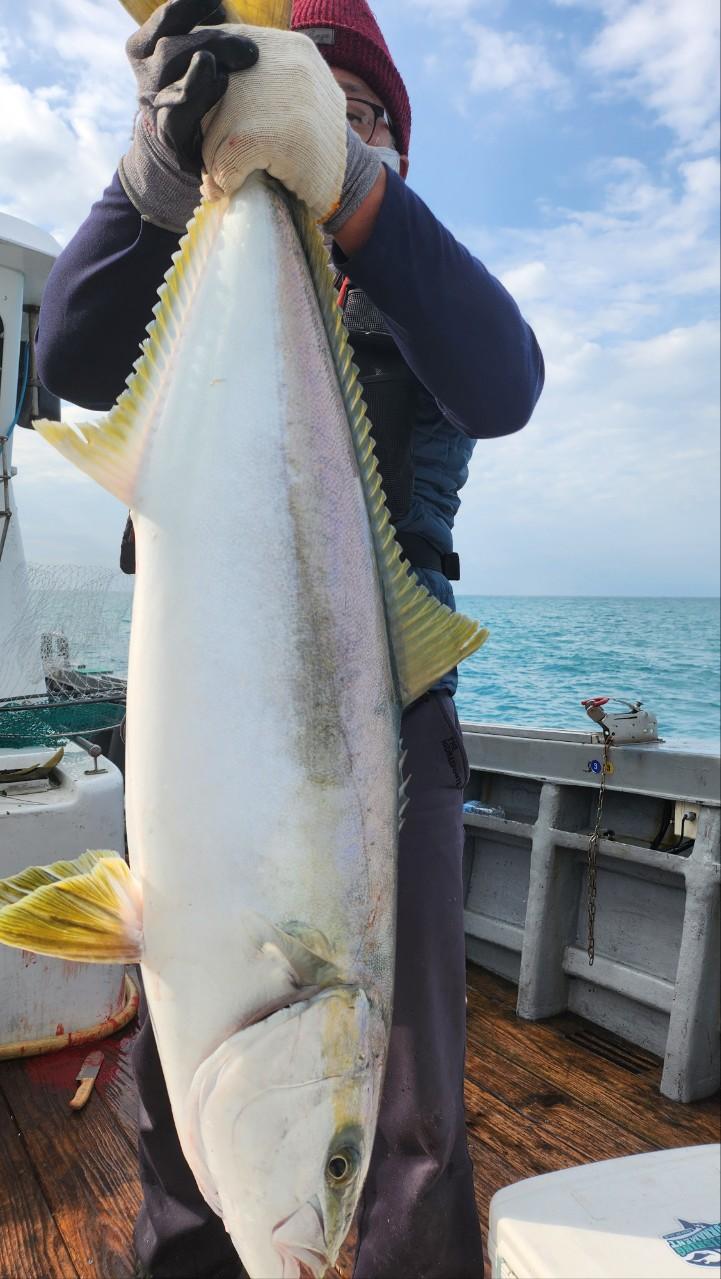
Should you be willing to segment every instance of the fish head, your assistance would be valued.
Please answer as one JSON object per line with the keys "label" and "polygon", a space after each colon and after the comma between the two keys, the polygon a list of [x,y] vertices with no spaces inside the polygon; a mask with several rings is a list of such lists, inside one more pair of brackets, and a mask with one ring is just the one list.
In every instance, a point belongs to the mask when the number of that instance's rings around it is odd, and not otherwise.
{"label": "fish head", "polygon": [[186,1152],[206,1198],[222,1217],[251,1279],[296,1279],[310,1275],[319,1279],[335,1261],[350,1228],[368,1168],[381,1090],[386,1034],[381,1014],[358,987],[341,986],[312,994],[231,1036],[197,1071],[191,1092],[192,1136]]}

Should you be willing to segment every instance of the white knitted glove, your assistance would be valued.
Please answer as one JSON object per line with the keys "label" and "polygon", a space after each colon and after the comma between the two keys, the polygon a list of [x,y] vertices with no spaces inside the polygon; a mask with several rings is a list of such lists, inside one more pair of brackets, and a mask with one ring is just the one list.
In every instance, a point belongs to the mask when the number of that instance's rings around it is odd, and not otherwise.
{"label": "white knitted glove", "polygon": [[264,170],[306,203],[318,221],[330,217],[339,204],[346,170],[347,150],[346,98],[313,42],[302,33],[228,24],[224,30],[250,38],[259,48],[258,64],[240,74],[230,74],[228,88],[220,103],[204,117],[203,161],[205,172],[202,188],[205,197],[212,199],[235,192],[252,172]]}

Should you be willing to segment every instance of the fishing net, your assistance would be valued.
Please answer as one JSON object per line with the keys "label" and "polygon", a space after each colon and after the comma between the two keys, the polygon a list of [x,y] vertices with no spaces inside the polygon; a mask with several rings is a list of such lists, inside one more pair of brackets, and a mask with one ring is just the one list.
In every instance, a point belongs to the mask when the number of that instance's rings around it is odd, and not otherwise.
{"label": "fishing net", "polygon": [[87,737],[119,725],[124,717],[131,599],[127,578],[112,570],[62,565],[28,565],[27,587],[14,593],[14,615],[3,631],[3,645],[0,654],[0,689],[13,695],[0,697],[0,748],[53,745],[77,736]]}

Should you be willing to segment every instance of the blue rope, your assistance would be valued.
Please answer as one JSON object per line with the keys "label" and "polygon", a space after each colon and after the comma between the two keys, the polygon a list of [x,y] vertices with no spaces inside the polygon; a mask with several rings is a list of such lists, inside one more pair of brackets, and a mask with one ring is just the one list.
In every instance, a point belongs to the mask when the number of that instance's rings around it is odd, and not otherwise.
{"label": "blue rope", "polygon": [[23,381],[17,405],[13,419],[7,432],[6,438],[10,438],[19,420],[28,386],[30,363],[30,343],[29,340],[26,346],[24,365]]}

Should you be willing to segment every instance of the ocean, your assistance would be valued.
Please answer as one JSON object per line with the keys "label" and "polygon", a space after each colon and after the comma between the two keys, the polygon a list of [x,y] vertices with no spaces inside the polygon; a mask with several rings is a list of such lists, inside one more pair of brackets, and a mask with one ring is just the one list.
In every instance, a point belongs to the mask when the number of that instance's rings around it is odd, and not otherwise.
{"label": "ocean", "polygon": [[[485,647],[460,668],[457,704],[461,719],[498,724],[582,730],[590,725],[580,702],[587,697],[608,695],[630,701],[639,700],[658,717],[661,736],[668,741],[708,751],[719,752],[721,633],[719,599],[507,597],[458,596],[458,607],[490,628],[491,636]],[[131,602],[126,579],[101,571],[35,566],[31,570],[32,625],[35,630],[63,630],[69,638],[72,661],[119,674],[126,673]]]}
{"label": "ocean", "polygon": [[460,718],[491,723],[582,730],[591,724],[580,703],[585,698],[602,695],[641,702],[658,717],[661,738],[718,752],[721,710],[720,672],[721,648],[720,608],[718,599],[644,598],[476,597],[458,596],[458,608],[485,623],[491,633],[490,641],[460,669],[457,703]]}

